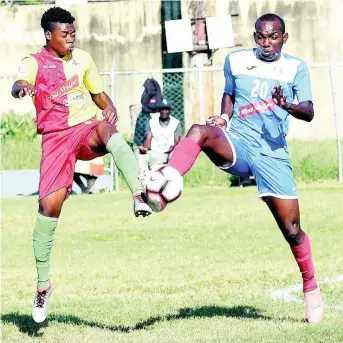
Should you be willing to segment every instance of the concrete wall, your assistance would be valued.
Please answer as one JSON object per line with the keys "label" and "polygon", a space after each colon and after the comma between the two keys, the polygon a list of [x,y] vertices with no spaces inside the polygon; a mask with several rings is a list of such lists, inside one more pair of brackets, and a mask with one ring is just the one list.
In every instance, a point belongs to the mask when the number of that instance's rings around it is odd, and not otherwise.
{"label": "concrete wall", "polygon": [[[138,1],[121,1],[70,6],[69,9],[76,19],[77,41],[77,46],[91,53],[100,71],[110,71],[112,63],[112,56],[115,56],[115,69],[122,71],[126,70],[157,69],[161,68],[161,45],[160,2]],[[38,51],[45,42],[43,31],[40,27],[40,19],[43,12],[51,6],[30,6],[0,7],[2,27],[0,33],[0,44],[2,53],[0,57],[0,84],[1,88],[0,100],[2,105],[0,112],[5,112],[12,108],[17,112],[35,112],[30,99],[24,99],[20,101],[10,96],[10,88],[13,83],[13,78],[5,78],[1,76],[12,74],[16,74],[21,58],[30,53]],[[140,102],[141,91],[144,78],[131,76],[117,80],[115,90],[115,100],[120,116],[120,128],[124,131],[130,131],[129,104]],[[110,76],[104,76],[104,82],[106,89],[110,95]]]}
{"label": "concrete wall", "polygon": [[[111,70],[112,56],[115,56],[115,67],[116,71],[151,69],[161,69],[161,50],[160,1],[134,0],[73,6],[69,8],[76,18],[78,46],[91,52],[101,72]],[[213,54],[212,65],[221,67],[227,53],[234,50],[254,46],[252,35],[256,17],[271,11],[284,17],[290,38],[284,49],[288,53],[296,55],[310,63],[327,63],[327,47],[331,48],[333,62],[343,62],[343,31],[340,26],[343,15],[343,0],[313,0],[309,1],[289,0],[280,1],[270,0],[243,0],[237,1],[206,0],[193,2],[205,6],[208,15],[240,14],[233,21],[236,43],[243,46],[227,49],[220,49]],[[41,15],[49,6],[23,6],[11,8],[0,7],[2,27],[0,33],[0,44],[2,53],[0,57],[0,75],[15,74],[21,58],[30,52],[37,51],[44,42],[44,36],[39,24]],[[316,117],[310,124],[292,120],[290,132],[290,137],[306,139],[335,138],[330,78],[328,68],[311,70]],[[129,105],[140,102],[141,87],[148,74],[136,76],[117,76],[115,83],[115,101],[120,117],[119,128],[125,132],[130,132]],[[206,92],[211,93],[207,105],[208,114],[219,113],[224,80],[221,71],[205,77]],[[0,78],[2,111],[6,111],[12,108],[20,112],[28,112],[34,110],[29,98],[20,102],[12,98],[9,94],[13,79]],[[185,84],[190,90],[186,96],[188,114],[192,120],[199,121],[197,114],[199,106],[198,92],[194,83],[198,78],[194,75],[186,77]],[[342,118],[340,128],[343,134],[343,68],[334,70],[338,108]],[[182,14],[185,19],[196,12],[189,9],[190,1],[182,0]],[[106,75],[103,80],[109,93],[110,78]],[[189,66],[189,55],[184,53],[185,67]],[[161,75],[153,74],[161,82]]]}

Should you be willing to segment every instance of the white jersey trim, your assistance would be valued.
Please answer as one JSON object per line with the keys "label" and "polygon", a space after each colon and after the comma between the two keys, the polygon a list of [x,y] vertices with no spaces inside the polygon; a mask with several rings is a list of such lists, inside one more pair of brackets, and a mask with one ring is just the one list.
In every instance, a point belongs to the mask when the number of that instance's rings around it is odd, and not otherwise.
{"label": "white jersey trim", "polygon": [[229,55],[231,71],[233,76],[241,75],[259,78],[276,80],[282,82],[293,83],[296,75],[299,64],[303,61],[295,58],[285,58],[283,54],[278,61],[272,62],[267,63],[257,59],[252,49],[249,51],[241,51],[232,53]]}
{"label": "white jersey trim", "polygon": [[281,199],[287,200],[294,199],[298,199],[298,196],[291,196],[283,195],[272,193],[259,193],[258,197],[261,198],[268,196],[270,196]]}
{"label": "white jersey trim", "polygon": [[236,162],[237,158],[236,152],[233,143],[232,143],[228,133],[227,133],[226,129],[222,128],[221,128],[225,135],[232,150],[233,154],[233,159],[232,163],[228,166],[226,166],[227,163],[231,163],[229,162],[228,162],[221,166],[218,167],[223,170],[227,170],[234,166]]}

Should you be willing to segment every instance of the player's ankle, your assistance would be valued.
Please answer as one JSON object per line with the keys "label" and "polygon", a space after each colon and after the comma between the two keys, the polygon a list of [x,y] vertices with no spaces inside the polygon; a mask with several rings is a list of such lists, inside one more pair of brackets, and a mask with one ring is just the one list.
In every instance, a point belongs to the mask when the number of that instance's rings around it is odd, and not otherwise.
{"label": "player's ankle", "polygon": [[138,190],[140,191],[137,191],[132,194],[134,199],[136,197],[139,196],[140,196],[145,193],[144,192],[143,190]]}
{"label": "player's ankle", "polygon": [[314,290],[318,288],[318,285],[315,279],[316,278],[313,278],[309,280],[304,280],[303,283],[303,292],[306,293]]}
{"label": "player's ankle", "polygon": [[49,281],[48,287],[41,287],[37,285],[37,291],[41,292],[45,291],[49,291],[51,287],[51,282]]}

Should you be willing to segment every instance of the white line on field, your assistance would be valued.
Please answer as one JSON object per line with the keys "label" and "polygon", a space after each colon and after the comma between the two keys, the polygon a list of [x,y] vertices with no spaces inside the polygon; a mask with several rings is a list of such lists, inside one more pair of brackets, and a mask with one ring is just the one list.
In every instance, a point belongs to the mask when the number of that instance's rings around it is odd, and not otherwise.
{"label": "white line on field", "polygon": [[[298,285],[294,285],[279,289],[273,290],[271,292],[271,296],[273,300],[282,300],[286,302],[291,302],[299,304],[303,304],[303,301],[298,299],[293,293],[302,290],[302,285],[300,284],[296,284]],[[343,282],[343,274],[339,275],[332,279],[327,279],[320,282],[319,283],[319,284],[330,283],[334,283]],[[333,305],[325,304],[325,307],[328,307],[336,309],[343,309],[343,305]]]}

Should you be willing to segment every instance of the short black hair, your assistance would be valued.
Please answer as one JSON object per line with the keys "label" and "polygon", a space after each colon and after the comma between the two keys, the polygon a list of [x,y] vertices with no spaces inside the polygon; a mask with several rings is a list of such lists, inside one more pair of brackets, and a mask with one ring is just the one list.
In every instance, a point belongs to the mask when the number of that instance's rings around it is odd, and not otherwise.
{"label": "short black hair", "polygon": [[44,31],[52,31],[53,25],[56,23],[62,23],[73,24],[75,20],[75,19],[71,14],[70,12],[66,10],[59,7],[52,7],[43,13],[41,20],[41,27],[42,27]]}
{"label": "short black hair", "polygon": [[285,23],[283,19],[277,15],[272,13],[267,13],[269,14],[265,14],[258,18],[255,23],[255,29],[256,31],[257,23],[260,21],[279,21],[280,23],[280,28],[283,35],[285,32]]}

